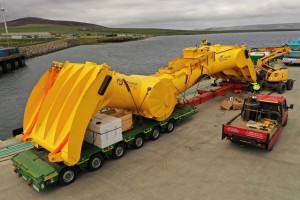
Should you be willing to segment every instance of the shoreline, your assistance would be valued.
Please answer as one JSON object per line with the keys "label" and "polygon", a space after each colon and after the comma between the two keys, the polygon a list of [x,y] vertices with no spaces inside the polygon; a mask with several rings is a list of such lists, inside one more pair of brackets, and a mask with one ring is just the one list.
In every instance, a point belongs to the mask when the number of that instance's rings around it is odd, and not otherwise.
{"label": "shoreline", "polygon": [[107,43],[115,43],[133,41],[140,40],[148,38],[149,37],[131,37],[125,36],[121,37],[112,37],[100,38],[74,39],[64,39],[43,43],[26,46],[19,47],[20,54],[24,54],[26,59],[32,58],[44,55],[62,50],[77,46],[84,45],[100,44]]}

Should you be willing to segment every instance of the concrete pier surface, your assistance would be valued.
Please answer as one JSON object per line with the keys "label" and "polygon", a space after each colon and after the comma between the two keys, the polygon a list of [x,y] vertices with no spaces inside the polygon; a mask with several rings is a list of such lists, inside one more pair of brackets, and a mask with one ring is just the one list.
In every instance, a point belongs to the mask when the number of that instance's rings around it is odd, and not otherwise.
{"label": "concrete pier surface", "polygon": [[[63,187],[59,185],[48,188],[44,193],[39,193],[32,187],[27,186],[24,179],[20,178],[14,173],[11,161],[0,162],[0,199],[29,199],[34,200],[73,199],[77,200],[98,199],[114,200],[118,199],[127,200],[139,200],[144,199],[159,200],[174,199],[182,200],[186,199],[229,200],[251,200],[256,199],[271,200],[295,200],[300,198],[300,132],[299,114],[300,106],[300,81],[297,80],[300,75],[300,66],[289,66],[289,77],[296,80],[292,91],[286,91],[283,95],[288,99],[288,104],[293,103],[295,108],[289,112],[288,124],[284,129],[271,152],[264,150],[232,143],[221,139],[222,124],[227,122],[240,111],[220,111],[220,104],[225,97],[218,97],[198,106],[200,112],[178,125],[171,134],[164,134],[156,141],[147,141],[141,150],[128,150],[123,158],[118,160],[108,160],[100,170],[93,172],[83,172],[79,174],[78,178],[73,184]],[[236,95],[229,93],[226,97]],[[278,95],[275,91],[274,95]]]}

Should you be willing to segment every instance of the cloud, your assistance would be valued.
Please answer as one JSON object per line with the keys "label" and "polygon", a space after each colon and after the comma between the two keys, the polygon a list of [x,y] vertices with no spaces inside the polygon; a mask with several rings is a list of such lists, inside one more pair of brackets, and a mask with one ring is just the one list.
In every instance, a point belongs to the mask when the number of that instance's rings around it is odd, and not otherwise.
{"label": "cloud", "polygon": [[7,20],[30,16],[58,20],[63,20],[78,21],[97,24],[109,27],[155,28],[190,29],[197,29],[224,26],[275,23],[285,23],[300,22],[296,19],[300,9],[300,0],[263,0],[242,1],[238,0],[210,0],[205,2],[197,0],[102,0],[88,0],[84,1],[80,0],[25,0],[5,0],[5,11]]}

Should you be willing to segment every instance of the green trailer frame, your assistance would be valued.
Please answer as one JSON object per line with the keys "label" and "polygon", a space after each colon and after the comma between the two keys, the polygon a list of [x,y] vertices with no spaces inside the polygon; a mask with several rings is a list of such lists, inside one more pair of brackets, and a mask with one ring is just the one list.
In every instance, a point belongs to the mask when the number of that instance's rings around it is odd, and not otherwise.
{"label": "green trailer frame", "polygon": [[75,181],[77,172],[81,170],[88,170],[93,171],[99,169],[103,164],[105,158],[113,157],[114,158],[121,158],[124,154],[126,148],[130,148],[132,147],[136,149],[141,148],[145,139],[157,140],[161,132],[172,132],[175,126],[175,124],[189,117],[198,112],[197,108],[189,105],[178,105],[174,110],[173,114],[167,119],[161,122],[137,116],[134,116],[135,120],[134,121],[133,128],[123,133],[123,140],[102,149],[92,144],[85,142],[83,142],[80,161],[74,166],[70,167],[61,162],[62,163],[52,163],[48,161],[48,154],[47,150],[34,148],[20,153],[14,156],[12,159],[14,170],[17,174],[25,179],[28,185],[33,186],[38,192],[42,192],[49,186],[58,182],[63,185],[67,185]]}

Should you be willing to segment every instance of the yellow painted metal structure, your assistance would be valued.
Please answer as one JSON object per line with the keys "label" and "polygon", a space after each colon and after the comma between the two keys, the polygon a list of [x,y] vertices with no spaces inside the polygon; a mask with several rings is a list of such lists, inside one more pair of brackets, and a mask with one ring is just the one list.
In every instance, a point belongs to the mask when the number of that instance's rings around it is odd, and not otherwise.
{"label": "yellow painted metal structure", "polygon": [[159,121],[167,119],[172,113],[177,102],[177,95],[185,91],[199,81],[204,74],[212,75],[216,78],[229,79],[234,79],[242,81],[256,82],[256,75],[252,62],[249,57],[245,46],[240,47],[236,46],[231,46],[211,45],[213,46],[193,47],[184,49],[183,56],[175,59],[169,62],[167,67],[160,69],[157,73],[150,76],[134,75],[129,76],[112,71],[106,64],[97,65],[97,64],[90,62],[83,64],[72,63],[68,62],[64,63],[54,63],[50,70],[45,72],[33,89],[27,103],[25,111],[23,124],[24,134],[21,141],[33,141],[36,146],[41,146],[50,152],[48,158],[50,162],[63,162],[70,166],[74,165],[79,162],[82,144],[86,128],[91,118],[100,110],[106,106],[125,109],[139,115]]}
{"label": "yellow painted metal structure", "polygon": [[278,50],[282,50],[282,48],[284,48],[288,50],[288,51],[291,49],[287,46],[281,46],[277,47],[268,47],[254,48],[250,49],[250,52],[268,52],[272,53],[278,51]]}
{"label": "yellow painted metal structure", "polygon": [[280,56],[284,55],[289,53],[290,49],[290,48],[286,46],[287,47],[282,47],[278,49],[270,54],[264,57],[259,59],[257,62],[257,67],[261,69],[266,72],[265,79],[265,81],[272,82],[276,82],[287,81],[288,79],[288,69],[286,68],[276,68],[272,66],[269,65],[269,61]]}

